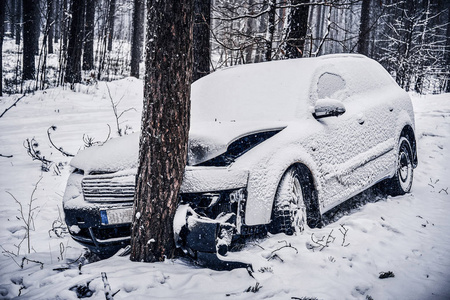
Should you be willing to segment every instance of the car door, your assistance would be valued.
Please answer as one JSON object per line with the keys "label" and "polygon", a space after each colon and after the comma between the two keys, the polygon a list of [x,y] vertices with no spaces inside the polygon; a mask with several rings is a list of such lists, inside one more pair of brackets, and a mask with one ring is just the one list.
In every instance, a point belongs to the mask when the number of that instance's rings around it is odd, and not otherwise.
{"label": "car door", "polygon": [[312,138],[313,156],[320,171],[318,179],[320,183],[319,198],[325,210],[338,204],[370,185],[383,171],[368,166],[377,159],[379,153],[386,150],[377,148],[381,137],[386,134],[371,130],[374,122],[372,114],[378,113],[372,109],[368,115],[367,107],[363,101],[365,95],[355,88],[358,84],[352,81],[358,80],[348,72],[349,68],[344,67],[349,62],[343,62],[342,64],[336,63],[320,68],[314,78],[311,88],[311,103],[313,107],[318,99],[330,99],[340,101],[345,107],[346,112],[337,117],[333,116],[317,119],[320,129]]}

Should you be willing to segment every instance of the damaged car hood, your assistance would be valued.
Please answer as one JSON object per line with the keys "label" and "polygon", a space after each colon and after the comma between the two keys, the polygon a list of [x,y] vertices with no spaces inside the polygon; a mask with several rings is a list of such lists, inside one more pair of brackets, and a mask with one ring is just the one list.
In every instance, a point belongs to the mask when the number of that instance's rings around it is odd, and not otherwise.
{"label": "damaged car hood", "polygon": [[205,162],[226,152],[229,145],[240,138],[245,136],[262,132],[281,130],[287,126],[287,122],[280,121],[266,122],[259,121],[261,122],[199,122],[192,125],[189,136],[188,159],[187,165],[193,166]]}
{"label": "damaged car hood", "polygon": [[[200,122],[192,124],[189,134],[188,156],[188,160],[187,164],[193,166],[206,161],[226,152],[229,145],[234,141],[240,138],[251,134],[269,131],[282,130],[287,126],[287,122],[279,121],[272,122]],[[111,139],[101,146],[94,146],[81,151],[72,159],[71,165],[76,168],[82,170],[87,174],[94,172],[116,172],[122,170],[133,168],[137,168],[139,156],[139,133],[134,133],[123,137]]]}

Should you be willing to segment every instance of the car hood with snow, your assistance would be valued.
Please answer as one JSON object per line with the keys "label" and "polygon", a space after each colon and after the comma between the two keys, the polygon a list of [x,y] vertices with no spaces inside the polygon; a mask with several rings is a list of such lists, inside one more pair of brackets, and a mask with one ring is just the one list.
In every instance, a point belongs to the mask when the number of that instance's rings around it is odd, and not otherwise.
{"label": "car hood with snow", "polygon": [[[188,155],[188,165],[192,166],[200,164],[213,158],[225,153],[229,145],[240,138],[250,135],[267,132],[278,132],[287,126],[289,122],[284,121],[260,122],[230,122],[226,123],[216,122],[202,122],[194,124],[191,128],[189,136]],[[71,165],[76,168],[82,170],[88,174],[92,172],[114,172],[123,170],[136,168],[138,164],[139,140],[139,133],[134,133],[123,137],[111,139],[101,146],[94,146],[81,151],[72,159]]]}

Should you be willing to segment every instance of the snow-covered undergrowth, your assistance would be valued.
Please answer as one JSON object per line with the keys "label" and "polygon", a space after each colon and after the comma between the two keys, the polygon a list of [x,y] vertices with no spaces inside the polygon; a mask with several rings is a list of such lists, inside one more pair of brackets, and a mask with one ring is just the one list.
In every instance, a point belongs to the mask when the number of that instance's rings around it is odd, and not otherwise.
{"label": "snow-covered undergrowth", "polygon": [[[101,272],[106,273],[114,299],[381,299],[450,299],[450,217],[450,164],[448,157],[450,146],[450,95],[414,96],[413,101],[416,114],[416,132],[419,149],[419,166],[416,170],[412,194],[393,198],[380,197],[369,191],[359,198],[366,204],[356,203],[338,211],[336,216],[326,216],[331,220],[323,229],[308,229],[299,235],[289,236],[282,234],[248,242],[241,251],[229,253],[229,257],[252,263],[254,271],[250,273],[244,269],[220,272],[198,267],[181,259],[152,264],[131,262],[128,258],[116,256],[106,260],[82,265],[83,248],[71,239],[64,228],[61,201],[69,171],[69,158],[50,145],[46,130],[55,125],[57,130],[50,129],[52,141],[65,152],[72,154],[85,147],[85,143],[89,138],[102,143],[109,135],[108,123],[111,128],[111,136],[117,136],[117,128],[108,87],[119,113],[130,108],[119,120],[121,128],[133,127],[129,132],[138,131],[142,104],[142,81],[130,78],[119,81],[81,88],[76,92],[60,88],[41,91],[23,98],[0,119],[0,202],[2,206],[0,213],[0,299],[9,299],[19,296],[31,299],[77,299],[77,294],[105,300],[105,290]],[[40,155],[53,162],[48,164],[49,172],[41,172],[41,162],[32,160],[23,144],[26,139],[36,141]],[[0,98],[0,113],[14,103],[18,96]],[[26,226],[30,229],[30,254],[26,235]],[[381,273],[395,276],[379,279]],[[27,218],[31,207],[32,219]],[[31,195],[40,179],[31,201]]]}

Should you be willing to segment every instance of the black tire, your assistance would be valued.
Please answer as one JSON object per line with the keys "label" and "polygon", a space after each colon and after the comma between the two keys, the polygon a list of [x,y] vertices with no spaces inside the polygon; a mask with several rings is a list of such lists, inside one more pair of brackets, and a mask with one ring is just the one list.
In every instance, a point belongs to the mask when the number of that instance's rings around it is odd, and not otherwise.
{"label": "black tire", "polygon": [[305,226],[314,227],[319,227],[321,223],[321,219],[316,192],[314,188],[313,180],[310,171],[303,165],[293,165],[285,172],[278,186],[275,197],[272,213],[272,219],[270,232],[274,233],[278,233],[282,232],[290,236],[296,232],[300,232],[304,230]]}
{"label": "black tire", "polygon": [[410,143],[407,138],[401,137],[399,141],[396,172],[393,178],[389,179],[387,182],[387,193],[393,196],[403,195],[410,192],[412,186],[413,180],[413,174],[414,166],[412,150]]}

